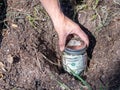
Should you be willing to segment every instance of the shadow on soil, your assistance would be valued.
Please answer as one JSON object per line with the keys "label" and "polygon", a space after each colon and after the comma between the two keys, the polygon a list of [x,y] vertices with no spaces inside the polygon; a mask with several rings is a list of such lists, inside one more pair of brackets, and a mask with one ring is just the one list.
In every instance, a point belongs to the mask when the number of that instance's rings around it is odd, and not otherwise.
{"label": "shadow on soil", "polygon": [[5,17],[6,19],[6,14],[7,4],[7,0],[0,0],[0,46],[1,48],[2,37],[3,39],[2,33],[3,29],[5,29],[6,28],[5,23],[7,22],[4,22]]}
{"label": "shadow on soil", "polygon": [[[89,46],[87,50],[88,58],[89,60],[92,59],[92,55],[94,48],[96,44],[96,39],[95,38],[89,30],[83,26],[79,24],[82,30],[88,35],[89,41]],[[89,67],[89,63],[88,61],[88,65]]]}
{"label": "shadow on soil", "polygon": [[[108,77],[108,84],[109,82],[108,87],[109,87],[108,90],[120,90],[120,63],[119,61],[116,65],[115,63],[113,70],[114,68],[114,72],[111,72],[113,73],[109,76]],[[120,62],[120,59],[119,60]]]}
{"label": "shadow on soil", "polygon": [[120,63],[116,64],[114,64],[115,66],[111,68],[115,71],[110,70],[112,71],[110,73],[112,74],[107,76],[106,77],[103,81],[102,78],[100,79],[101,83],[101,89],[104,90],[120,90],[120,64],[119,66]]}
{"label": "shadow on soil", "polygon": [[[37,39],[40,41],[38,46],[38,50],[45,56],[44,59],[45,59],[45,63],[46,63],[51,66],[50,68],[51,70],[59,73],[58,66],[54,64],[57,64],[58,63],[57,60],[58,56],[57,58],[56,52],[50,43],[50,42],[45,40],[44,37],[45,32],[44,31],[41,35],[40,33],[40,37]],[[53,67],[54,65],[54,69]],[[42,39],[42,37],[43,37],[43,38]]]}

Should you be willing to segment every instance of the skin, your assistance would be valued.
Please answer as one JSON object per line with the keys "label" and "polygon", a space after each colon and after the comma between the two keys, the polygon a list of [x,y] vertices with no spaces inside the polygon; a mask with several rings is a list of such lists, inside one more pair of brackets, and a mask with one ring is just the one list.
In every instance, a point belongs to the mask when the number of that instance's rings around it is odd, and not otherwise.
{"label": "skin", "polygon": [[59,42],[60,50],[62,51],[64,50],[67,36],[71,34],[75,34],[79,36],[86,44],[88,47],[89,43],[88,36],[87,36],[79,26],[80,25],[78,25],[67,17],[65,16],[61,10],[59,0],[40,0],[42,4],[51,18],[53,22],[54,27],[56,31],[58,34],[59,38]]}

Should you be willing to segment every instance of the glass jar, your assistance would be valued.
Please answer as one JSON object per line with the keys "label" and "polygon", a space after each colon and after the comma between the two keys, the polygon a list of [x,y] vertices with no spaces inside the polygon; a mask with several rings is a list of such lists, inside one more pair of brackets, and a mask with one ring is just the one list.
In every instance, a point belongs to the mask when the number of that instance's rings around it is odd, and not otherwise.
{"label": "glass jar", "polygon": [[84,71],[85,67],[86,68],[87,57],[86,48],[87,50],[86,45],[80,38],[76,37],[78,38],[72,38],[68,43],[66,46],[66,47],[63,53],[62,60],[64,70],[71,74],[71,73],[74,74],[72,73],[79,74],[83,71]]}

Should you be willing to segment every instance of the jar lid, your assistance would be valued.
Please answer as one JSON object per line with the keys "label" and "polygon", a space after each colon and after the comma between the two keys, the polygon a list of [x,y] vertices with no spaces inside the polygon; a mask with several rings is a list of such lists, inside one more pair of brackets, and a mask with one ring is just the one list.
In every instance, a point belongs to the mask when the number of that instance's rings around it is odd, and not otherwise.
{"label": "jar lid", "polygon": [[66,46],[65,50],[64,51],[69,54],[75,55],[78,54],[76,55],[80,54],[84,54],[85,53],[87,48],[85,43],[83,41],[79,40],[70,40]]}
{"label": "jar lid", "polygon": [[84,54],[85,53],[87,48],[84,48],[79,50],[75,50],[68,48],[67,48],[63,51],[69,54],[76,55],[80,54]]}

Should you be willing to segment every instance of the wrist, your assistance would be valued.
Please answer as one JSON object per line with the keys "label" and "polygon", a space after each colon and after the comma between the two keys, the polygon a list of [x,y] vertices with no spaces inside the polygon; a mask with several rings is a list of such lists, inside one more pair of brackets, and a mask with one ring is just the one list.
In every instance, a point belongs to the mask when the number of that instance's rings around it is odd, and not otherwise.
{"label": "wrist", "polygon": [[51,17],[53,24],[55,28],[61,26],[61,24],[65,24],[63,23],[65,19],[65,15],[61,12],[62,13],[57,14],[52,17]]}

